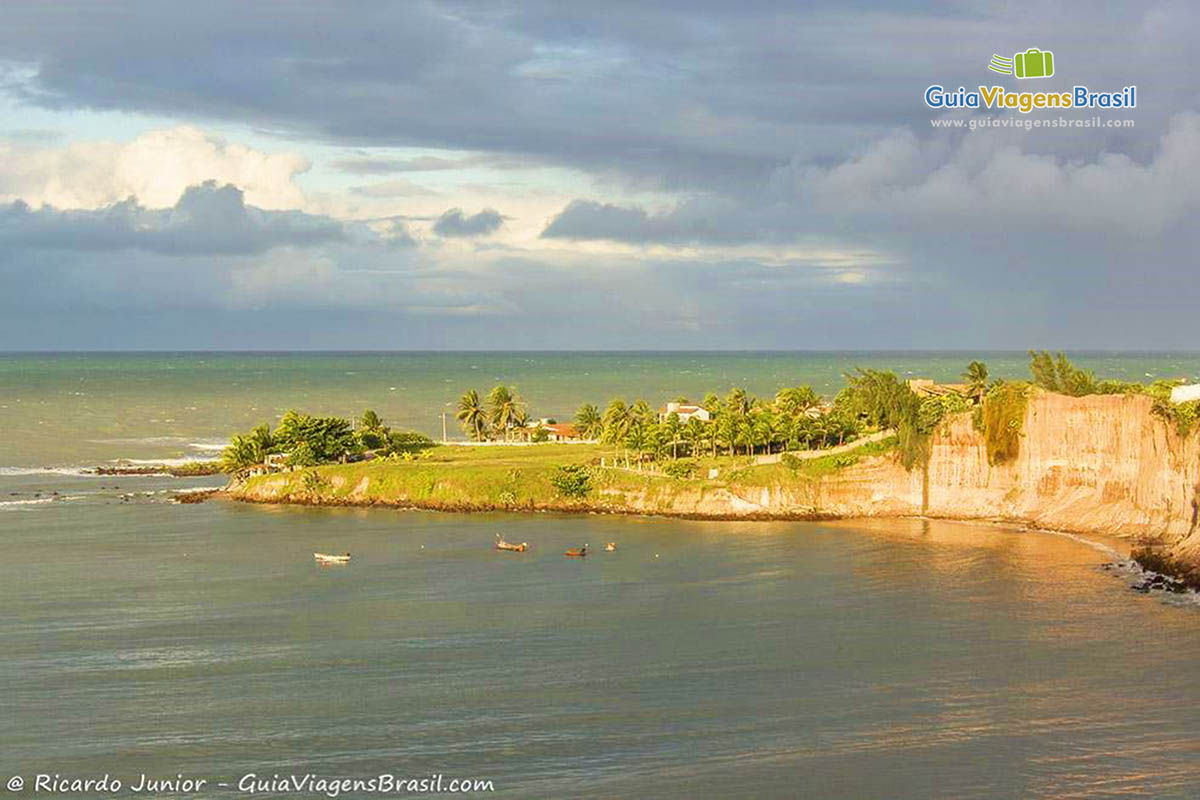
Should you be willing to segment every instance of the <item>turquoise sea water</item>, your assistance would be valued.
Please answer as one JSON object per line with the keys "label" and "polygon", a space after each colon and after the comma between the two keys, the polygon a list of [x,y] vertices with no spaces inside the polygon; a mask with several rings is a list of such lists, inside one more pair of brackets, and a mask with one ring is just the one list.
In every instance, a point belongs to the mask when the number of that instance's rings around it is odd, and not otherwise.
{"label": "turquoise sea water", "polygon": [[[104,477],[41,469],[114,459],[187,456],[289,406],[350,414],[371,406],[391,421],[437,433],[439,407],[468,385],[518,383],[537,413],[552,415],[619,393],[657,400],[737,384],[765,394],[783,383],[807,382],[832,393],[842,371],[859,363],[947,379],[961,371],[965,356],[921,354],[153,355],[0,356],[0,541],[0,779],[46,773],[68,777],[203,777],[211,788],[188,797],[248,797],[231,788],[244,774],[364,778],[381,773],[490,779],[500,798],[954,798],[1195,797],[1200,791],[1200,607],[1139,594],[1099,567],[1125,545],[981,525],[905,520],[810,523],[724,523],[595,516],[454,515],[386,510],[282,508],[215,502],[184,506],[168,502],[179,488],[220,485],[221,478]],[[1173,377],[1200,373],[1197,356],[1093,356],[1077,359],[1103,375]],[[617,541],[618,551],[566,560],[566,547]],[[989,355],[993,374],[1022,374],[1023,357]],[[314,550],[353,552],[347,567],[318,568]],[[495,533],[533,545],[525,555],[491,550]],[[255,797],[321,796],[268,791]]]}
{"label": "turquoise sea water", "polygon": [[[614,396],[643,397],[656,404],[683,394],[697,399],[710,390],[723,394],[736,385],[758,394],[773,394],[780,386],[809,383],[820,393],[831,396],[843,385],[842,375],[858,366],[892,369],[903,376],[956,380],[972,357],[983,357],[995,377],[1028,377],[1028,357],[1023,353],[899,353],[877,352],[809,353],[304,353],[0,354],[0,467],[91,465],[116,458],[153,459],[209,456],[235,432],[278,418],[289,408],[354,416],[373,407],[387,422],[441,437],[441,412],[449,411],[449,434],[459,435],[453,424],[453,404],[464,390],[474,387],[483,393],[498,382],[517,386],[535,416],[569,417],[582,402],[605,403]],[[1145,380],[1153,378],[1200,378],[1200,354],[1072,353],[1076,362],[1103,377]]]}

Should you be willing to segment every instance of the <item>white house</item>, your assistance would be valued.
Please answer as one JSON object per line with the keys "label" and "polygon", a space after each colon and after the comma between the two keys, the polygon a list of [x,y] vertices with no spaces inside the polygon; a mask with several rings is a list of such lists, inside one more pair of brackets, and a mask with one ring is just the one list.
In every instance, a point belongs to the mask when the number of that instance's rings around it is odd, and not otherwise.
{"label": "white house", "polygon": [[700,406],[690,404],[675,402],[668,402],[665,407],[660,409],[660,420],[665,421],[673,413],[677,414],[681,423],[685,424],[693,418],[698,419],[703,422],[707,422],[711,420],[711,415],[708,410]]}
{"label": "white house", "polygon": [[1170,399],[1171,403],[1181,403],[1196,400],[1200,400],[1200,384],[1192,384],[1173,387],[1171,392]]}

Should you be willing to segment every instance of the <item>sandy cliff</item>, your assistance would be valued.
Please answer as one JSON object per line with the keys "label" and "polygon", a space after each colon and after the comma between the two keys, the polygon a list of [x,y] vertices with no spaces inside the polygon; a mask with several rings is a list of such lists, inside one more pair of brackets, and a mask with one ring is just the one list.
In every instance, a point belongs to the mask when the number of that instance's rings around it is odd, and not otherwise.
{"label": "sandy cliff", "polygon": [[[548,491],[545,502],[532,498],[524,508],[648,513],[710,518],[835,517],[925,515],[948,518],[1005,520],[1061,530],[1110,534],[1169,545],[1171,553],[1200,565],[1200,531],[1197,524],[1200,477],[1200,434],[1184,439],[1151,412],[1150,397],[1109,395],[1076,398],[1037,392],[1027,403],[1018,457],[1003,465],[989,465],[983,436],[974,429],[969,413],[947,421],[933,438],[928,466],[907,471],[889,454],[861,459],[857,464],[818,478],[797,475],[766,486],[732,478],[703,482],[675,482],[664,478],[617,482],[604,486],[583,504],[562,502]],[[306,497],[290,480],[278,475],[234,490],[236,498],[259,501],[405,505],[466,510],[488,507],[471,497],[388,495],[360,492],[334,498]]]}

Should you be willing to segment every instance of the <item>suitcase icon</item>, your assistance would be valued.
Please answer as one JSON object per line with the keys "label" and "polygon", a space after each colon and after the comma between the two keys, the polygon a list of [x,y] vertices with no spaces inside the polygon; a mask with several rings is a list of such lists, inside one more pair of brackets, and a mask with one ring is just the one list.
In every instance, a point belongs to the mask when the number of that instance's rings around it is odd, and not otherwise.
{"label": "suitcase icon", "polygon": [[1042,51],[1036,48],[1030,48],[1024,53],[1017,53],[1014,57],[1016,77],[1022,79],[1051,77],[1054,73],[1053,53],[1049,51]]}

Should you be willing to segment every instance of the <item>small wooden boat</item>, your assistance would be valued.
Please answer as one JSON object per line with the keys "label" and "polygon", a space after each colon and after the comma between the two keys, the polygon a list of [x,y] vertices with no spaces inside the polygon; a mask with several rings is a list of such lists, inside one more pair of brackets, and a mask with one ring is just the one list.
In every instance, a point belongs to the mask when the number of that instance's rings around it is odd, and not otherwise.
{"label": "small wooden boat", "polygon": [[502,535],[498,534],[496,536],[495,548],[499,550],[518,552],[525,552],[528,548],[527,542],[517,543],[510,543],[503,539]]}
{"label": "small wooden boat", "polygon": [[615,542],[609,542],[605,544],[604,548],[606,552],[612,552],[616,550],[617,546]]}
{"label": "small wooden boat", "polygon": [[565,556],[570,557],[585,557],[588,553],[588,547],[586,544],[581,548],[572,548],[565,551]]}
{"label": "small wooden boat", "polygon": [[318,552],[314,552],[313,556],[316,561],[321,564],[348,564],[351,558],[351,553],[337,554],[330,554]]}

